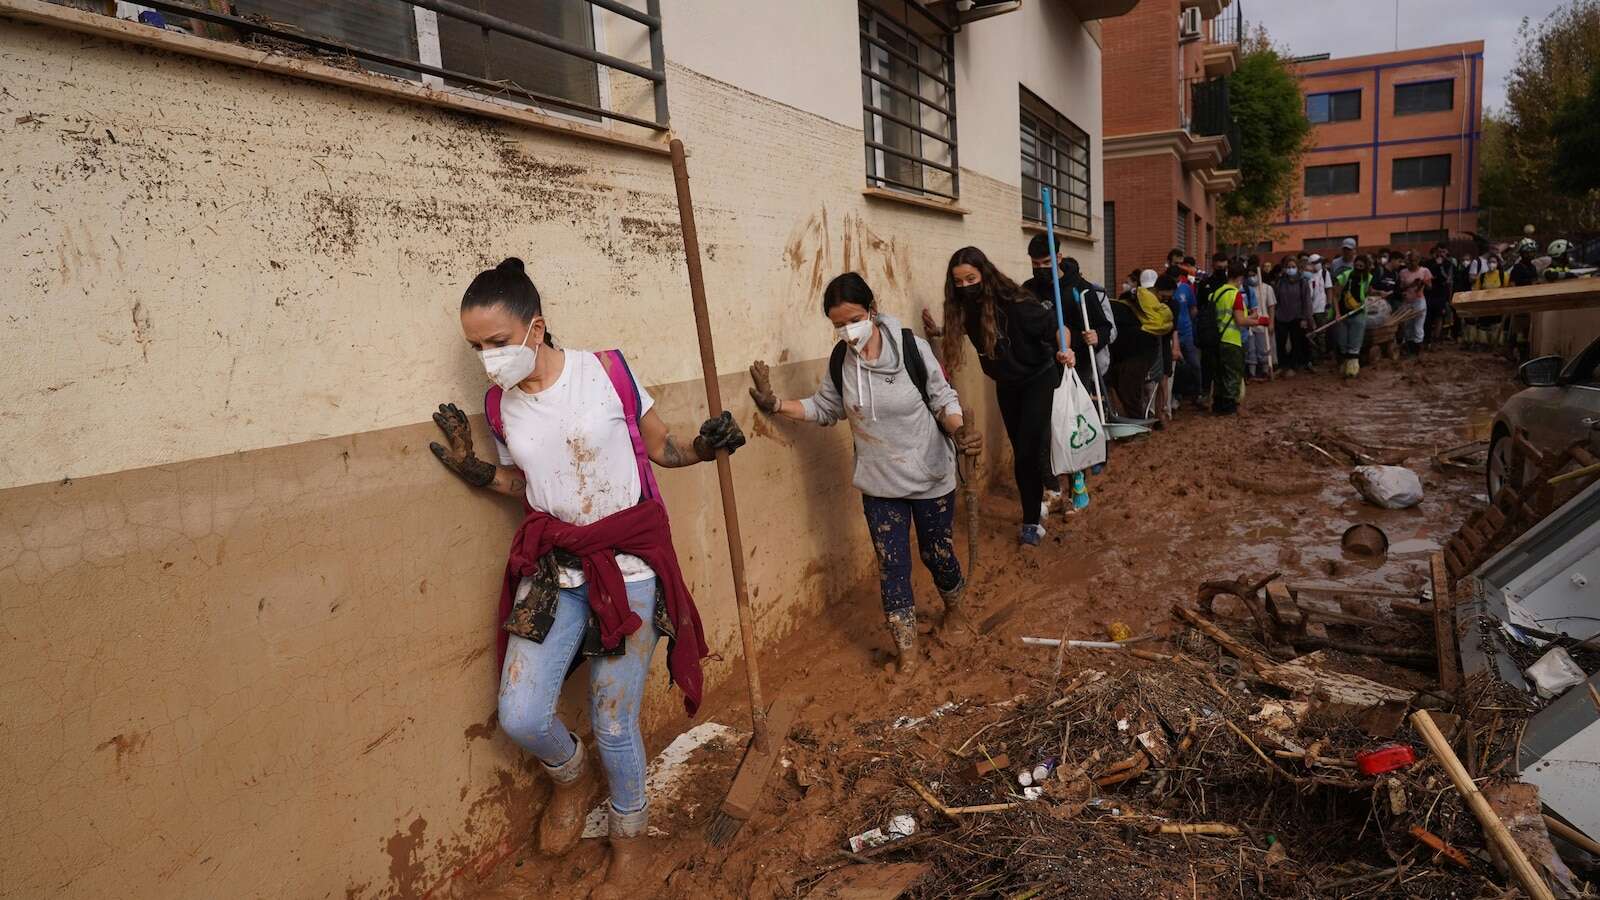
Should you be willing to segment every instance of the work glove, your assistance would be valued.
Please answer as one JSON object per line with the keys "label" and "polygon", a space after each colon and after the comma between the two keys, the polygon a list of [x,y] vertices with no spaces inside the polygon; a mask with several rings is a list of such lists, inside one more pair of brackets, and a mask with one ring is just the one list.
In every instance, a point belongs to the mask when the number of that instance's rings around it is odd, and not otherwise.
{"label": "work glove", "polygon": [[779,406],[779,400],[770,385],[770,373],[768,365],[763,361],[757,360],[750,366],[749,371],[753,384],[749,392],[757,407],[762,412],[770,415],[776,413]]}
{"label": "work glove", "polygon": [[952,438],[958,452],[965,456],[975,458],[981,454],[983,442],[981,433],[969,423],[964,423],[954,434]]}
{"label": "work glove", "polygon": [[435,456],[449,469],[468,483],[476,487],[484,487],[493,482],[497,467],[475,456],[470,425],[466,416],[458,407],[451,403],[441,404],[432,417],[445,436],[448,447],[432,441],[428,446]]}
{"label": "work glove", "polygon": [[715,459],[717,450],[726,450],[730,456],[747,442],[742,431],[730,412],[725,409],[720,416],[708,419],[702,425],[693,445],[696,453],[703,462]]}

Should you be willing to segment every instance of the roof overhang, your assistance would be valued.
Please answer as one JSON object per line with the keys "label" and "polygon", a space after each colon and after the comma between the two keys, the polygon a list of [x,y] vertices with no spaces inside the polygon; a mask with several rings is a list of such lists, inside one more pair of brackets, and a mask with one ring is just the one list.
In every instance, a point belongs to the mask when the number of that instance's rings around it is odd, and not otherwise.
{"label": "roof overhang", "polygon": [[1128,14],[1137,6],[1138,0],[1065,0],[1078,19],[1085,22],[1095,20],[1119,17]]}
{"label": "roof overhang", "polygon": [[1238,43],[1207,43],[1202,50],[1202,61],[1206,74],[1212,77],[1222,77],[1232,74],[1238,67],[1240,52]]}
{"label": "roof overhang", "polygon": [[1172,129],[1163,131],[1103,137],[1103,157],[1109,160],[1169,153],[1178,159],[1188,172],[1203,172],[1216,170],[1227,156],[1229,147],[1226,136],[1195,136],[1185,129]]}
{"label": "roof overhang", "polygon": [[1239,188],[1242,182],[1242,173],[1237,169],[1212,169],[1201,171],[1198,176],[1205,190],[1209,194],[1219,195],[1228,193]]}

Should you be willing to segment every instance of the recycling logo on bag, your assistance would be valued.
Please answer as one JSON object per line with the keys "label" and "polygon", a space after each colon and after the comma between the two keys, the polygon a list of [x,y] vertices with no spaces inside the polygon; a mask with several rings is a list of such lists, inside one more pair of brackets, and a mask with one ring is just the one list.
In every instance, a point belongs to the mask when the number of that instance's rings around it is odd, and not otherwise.
{"label": "recycling logo on bag", "polygon": [[1074,429],[1069,440],[1070,446],[1075,450],[1081,449],[1095,441],[1099,437],[1099,433],[1089,418],[1080,412],[1077,417]]}

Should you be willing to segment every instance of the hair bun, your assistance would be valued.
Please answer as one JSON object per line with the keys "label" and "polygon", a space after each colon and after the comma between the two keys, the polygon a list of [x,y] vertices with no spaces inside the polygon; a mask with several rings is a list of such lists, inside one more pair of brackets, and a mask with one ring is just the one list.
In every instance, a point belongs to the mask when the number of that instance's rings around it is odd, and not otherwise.
{"label": "hair bun", "polygon": [[509,272],[520,275],[525,274],[525,267],[524,263],[520,258],[514,257],[508,257],[496,266],[496,271]]}

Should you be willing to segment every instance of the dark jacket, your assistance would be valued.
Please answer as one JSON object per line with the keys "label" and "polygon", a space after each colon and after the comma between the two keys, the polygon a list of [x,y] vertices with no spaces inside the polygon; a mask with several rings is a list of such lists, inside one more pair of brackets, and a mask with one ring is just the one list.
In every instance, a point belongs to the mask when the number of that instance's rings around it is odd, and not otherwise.
{"label": "dark jacket", "polygon": [[1533,285],[1538,279],[1539,274],[1535,265],[1531,262],[1526,262],[1519,259],[1510,269],[1508,274],[1512,285],[1517,286]]}
{"label": "dark jacket", "polygon": [[[1065,324],[1070,336],[1070,345],[1075,356],[1080,379],[1092,388],[1093,382],[1090,367],[1093,353],[1083,337],[1084,305],[1085,300],[1090,329],[1097,333],[1098,347],[1106,347],[1110,343],[1111,323],[1106,317],[1100,298],[1101,290],[1079,275],[1075,280],[1068,274],[1059,278]],[[1035,275],[1022,285],[1045,305],[1053,310],[1054,292],[1048,278]],[[1077,300],[1074,299],[1073,288],[1078,289]]]}
{"label": "dark jacket", "polygon": [[1281,322],[1305,321],[1311,319],[1311,300],[1307,276],[1298,272],[1295,276],[1282,275],[1275,284],[1276,301],[1275,320]]}
{"label": "dark jacket", "polygon": [[981,368],[986,375],[998,383],[1016,384],[1032,380],[1057,365],[1054,359],[1057,342],[1054,306],[1038,302],[1029,292],[1023,292],[1015,303],[997,303],[996,316],[997,339],[992,355],[985,355],[978,336],[981,332],[981,306],[975,302],[962,302],[966,334],[979,354]]}

